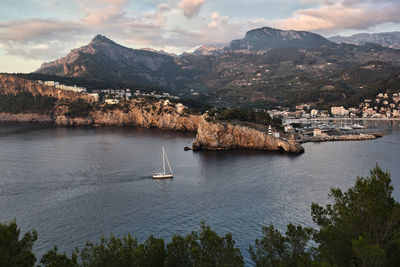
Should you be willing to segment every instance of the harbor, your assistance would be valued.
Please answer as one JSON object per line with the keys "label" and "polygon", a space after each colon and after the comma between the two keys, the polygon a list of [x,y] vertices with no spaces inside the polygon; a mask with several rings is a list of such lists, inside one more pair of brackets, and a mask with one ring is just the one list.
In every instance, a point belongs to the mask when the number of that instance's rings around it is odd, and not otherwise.
{"label": "harbor", "polygon": [[[374,125],[380,121],[373,120],[369,122],[370,118],[367,120],[362,120],[329,118],[325,120],[317,119],[292,119],[284,121],[284,131],[286,135],[300,143],[317,142],[348,141],[360,141],[373,140],[383,136],[383,133],[378,129]],[[393,125],[399,122],[393,121]]]}

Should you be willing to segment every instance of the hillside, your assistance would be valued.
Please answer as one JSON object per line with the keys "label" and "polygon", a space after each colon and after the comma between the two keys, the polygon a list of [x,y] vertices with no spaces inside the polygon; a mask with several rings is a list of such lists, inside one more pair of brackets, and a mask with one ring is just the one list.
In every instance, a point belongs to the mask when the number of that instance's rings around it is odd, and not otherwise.
{"label": "hillside", "polygon": [[178,57],[142,50],[130,49],[117,44],[105,37],[98,35],[86,46],[73,50],[65,57],[52,62],[43,64],[37,73],[57,75],[88,80],[90,84],[107,83],[117,83],[121,86],[139,86],[158,87],[182,97],[194,97],[218,106],[270,107],[279,105],[290,106],[306,102],[321,107],[348,102],[355,95],[362,95],[367,88],[374,85],[377,81],[388,78],[400,71],[400,51],[374,44],[369,44],[358,46],[351,44],[336,44],[317,34],[301,31],[286,31],[266,27],[248,31],[243,39],[232,41],[225,49],[212,46],[202,46],[193,53],[186,53]]}

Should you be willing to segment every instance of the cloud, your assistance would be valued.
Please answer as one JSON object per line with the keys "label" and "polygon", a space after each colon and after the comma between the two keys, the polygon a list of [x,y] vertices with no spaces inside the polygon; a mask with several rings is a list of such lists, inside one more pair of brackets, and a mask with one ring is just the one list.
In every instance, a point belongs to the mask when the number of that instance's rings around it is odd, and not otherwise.
{"label": "cloud", "polygon": [[82,0],[78,3],[80,3],[80,8],[84,15],[83,22],[90,25],[94,25],[94,26],[112,22],[122,19],[125,15],[123,8],[128,4],[128,0]]}
{"label": "cloud", "polygon": [[286,29],[305,30],[318,31],[327,33],[334,32],[338,32],[342,30],[364,30],[377,25],[387,23],[400,23],[400,1],[389,0],[385,1],[379,0],[340,0],[336,1],[328,0],[304,0],[308,3],[317,3],[318,7],[303,9],[296,11],[293,17],[285,19],[275,20],[273,24],[279,28]]}
{"label": "cloud", "polygon": [[178,7],[182,9],[184,14],[187,18],[191,18],[195,16],[199,13],[201,6],[207,1],[205,0],[181,0],[181,1],[178,5]]}
{"label": "cloud", "polygon": [[0,22],[0,40],[7,41],[26,41],[38,37],[45,35],[50,35],[57,32],[70,32],[79,30],[81,28],[81,24],[73,21],[60,21],[53,19],[32,19],[28,20],[19,20],[4,22]]}
{"label": "cloud", "polygon": [[4,22],[0,22],[0,46],[10,55],[17,55],[32,59],[47,59],[59,55],[59,51],[65,51],[65,47],[69,45],[74,45],[76,41],[82,33],[82,23],[71,21],[60,21],[52,19],[31,19],[29,20],[19,20]]}

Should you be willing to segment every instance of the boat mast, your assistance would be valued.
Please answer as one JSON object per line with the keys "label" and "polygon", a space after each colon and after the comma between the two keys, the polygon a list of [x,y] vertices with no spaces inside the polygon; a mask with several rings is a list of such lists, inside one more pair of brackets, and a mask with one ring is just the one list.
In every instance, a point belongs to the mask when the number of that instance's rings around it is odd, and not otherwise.
{"label": "boat mast", "polygon": [[165,154],[164,147],[162,147],[162,149],[163,155],[162,153],[163,159],[163,174],[165,174]]}
{"label": "boat mast", "polygon": [[168,164],[171,175],[173,175],[173,174],[169,161],[166,153],[164,152],[166,160]]}

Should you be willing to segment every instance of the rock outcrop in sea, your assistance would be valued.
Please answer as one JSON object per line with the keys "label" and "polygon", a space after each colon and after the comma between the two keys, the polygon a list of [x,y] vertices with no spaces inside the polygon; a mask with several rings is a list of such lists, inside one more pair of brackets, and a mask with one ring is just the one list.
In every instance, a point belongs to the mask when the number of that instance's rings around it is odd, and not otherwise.
{"label": "rock outcrop in sea", "polygon": [[246,126],[226,123],[218,123],[208,122],[203,118],[198,125],[196,139],[193,143],[193,150],[208,149],[212,150],[231,149],[241,148],[266,150],[273,151],[281,151],[291,153],[304,153],[304,148],[299,143],[293,140],[284,140],[280,138],[276,138],[266,132]]}

